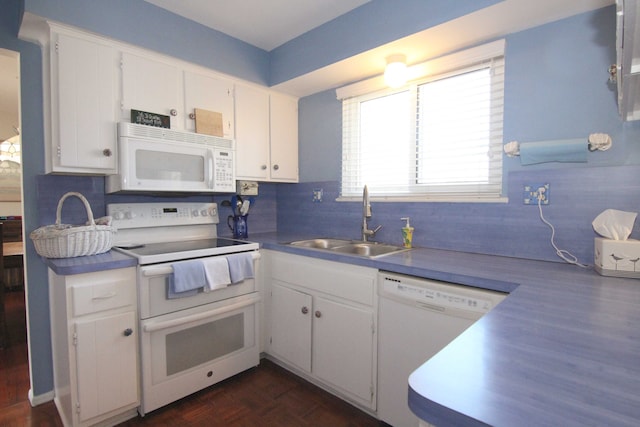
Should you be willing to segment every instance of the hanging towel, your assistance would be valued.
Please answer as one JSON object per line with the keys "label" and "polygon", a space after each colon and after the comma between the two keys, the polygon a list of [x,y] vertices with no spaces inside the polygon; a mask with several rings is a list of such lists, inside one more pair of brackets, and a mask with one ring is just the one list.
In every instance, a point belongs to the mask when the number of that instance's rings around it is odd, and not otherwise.
{"label": "hanging towel", "polygon": [[190,260],[188,261],[177,262],[172,264],[173,272],[170,278],[168,297],[171,298],[177,298],[192,295],[205,286],[207,286],[204,267],[200,260]]}
{"label": "hanging towel", "polygon": [[231,283],[238,283],[246,279],[255,277],[254,276],[253,257],[251,252],[246,252],[242,253],[234,254],[226,256],[228,262],[231,281]]}
{"label": "hanging towel", "polygon": [[528,165],[551,162],[587,162],[588,146],[587,140],[579,139],[574,139],[570,140],[562,140],[521,143],[519,147],[521,163],[523,165]]}
{"label": "hanging towel", "polygon": [[229,269],[229,265],[225,257],[216,257],[204,258],[202,262],[208,287],[204,289],[213,290],[224,288],[230,284],[231,284]]}

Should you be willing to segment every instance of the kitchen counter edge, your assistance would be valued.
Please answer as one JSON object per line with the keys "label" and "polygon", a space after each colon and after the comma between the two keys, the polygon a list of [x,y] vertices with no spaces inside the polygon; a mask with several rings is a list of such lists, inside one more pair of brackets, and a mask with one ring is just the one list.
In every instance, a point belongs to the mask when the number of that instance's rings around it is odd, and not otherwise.
{"label": "kitchen counter edge", "polygon": [[96,272],[114,269],[133,267],[137,266],[137,259],[113,250],[101,254],[68,258],[48,258],[42,257],[43,262],[55,273],[59,275],[72,275]]}

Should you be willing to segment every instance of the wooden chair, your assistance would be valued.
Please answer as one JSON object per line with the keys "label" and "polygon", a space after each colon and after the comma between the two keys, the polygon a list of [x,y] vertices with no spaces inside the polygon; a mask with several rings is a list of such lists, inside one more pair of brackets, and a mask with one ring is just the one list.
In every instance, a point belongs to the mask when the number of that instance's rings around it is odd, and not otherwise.
{"label": "wooden chair", "polygon": [[4,268],[3,243],[3,238],[2,233],[3,227],[3,223],[0,223],[0,350],[9,346],[8,332],[6,320],[5,305],[5,297]]}

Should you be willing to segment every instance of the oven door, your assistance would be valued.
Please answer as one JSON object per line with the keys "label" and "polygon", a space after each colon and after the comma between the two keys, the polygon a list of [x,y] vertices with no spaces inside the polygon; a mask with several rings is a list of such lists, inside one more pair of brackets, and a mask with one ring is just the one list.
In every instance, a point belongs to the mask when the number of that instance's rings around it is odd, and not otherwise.
{"label": "oven door", "polygon": [[258,292],[141,321],[142,404],[140,411],[142,415],[259,364],[258,313],[257,305],[260,300]]}
{"label": "oven door", "polygon": [[[172,299],[167,297],[170,277],[172,273],[172,262],[137,267],[138,269],[139,299],[140,318],[145,319],[162,315],[236,297],[258,291],[256,279],[247,279],[239,283],[231,285],[225,288],[209,292],[198,291],[195,295]],[[251,253],[254,259],[254,276],[259,278],[260,270],[260,254],[257,250]]]}

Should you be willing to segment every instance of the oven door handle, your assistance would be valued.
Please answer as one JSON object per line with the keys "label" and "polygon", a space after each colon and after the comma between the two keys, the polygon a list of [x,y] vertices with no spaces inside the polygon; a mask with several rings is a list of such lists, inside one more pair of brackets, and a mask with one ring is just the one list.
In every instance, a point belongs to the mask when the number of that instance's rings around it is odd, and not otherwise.
{"label": "oven door handle", "polygon": [[253,295],[251,298],[235,303],[223,306],[219,308],[196,314],[162,322],[143,324],[143,331],[150,333],[156,331],[183,325],[226,313],[258,303],[262,298],[258,295]]}
{"label": "oven door handle", "polygon": [[[164,275],[168,275],[173,273],[173,269],[170,264],[165,266],[155,267],[142,267],[141,270],[143,277],[151,277]],[[253,251],[252,254],[253,259],[256,260],[260,258],[261,256],[259,251]],[[218,256],[224,256],[223,254]]]}

